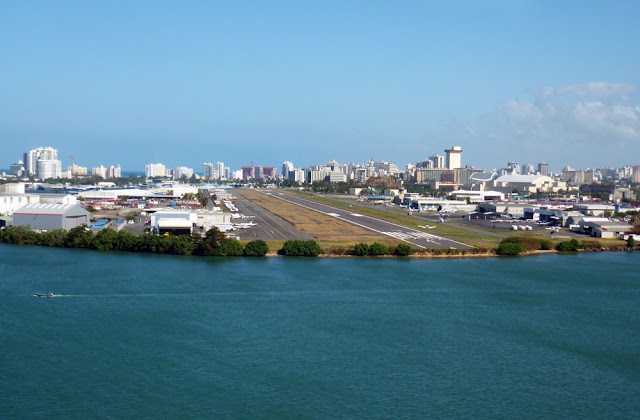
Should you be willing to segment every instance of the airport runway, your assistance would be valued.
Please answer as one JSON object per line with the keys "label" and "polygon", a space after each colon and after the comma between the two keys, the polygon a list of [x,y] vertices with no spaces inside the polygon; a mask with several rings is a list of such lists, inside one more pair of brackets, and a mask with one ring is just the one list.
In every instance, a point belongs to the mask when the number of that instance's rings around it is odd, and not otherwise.
{"label": "airport runway", "polygon": [[263,192],[271,196],[303,207],[323,214],[328,215],[363,228],[410,243],[420,248],[447,248],[464,249],[473,248],[472,246],[438,236],[425,232],[409,228],[390,222],[354,212],[341,209],[324,204],[277,192]]}
{"label": "airport runway", "polygon": [[232,233],[244,240],[253,240],[257,239],[268,240],[287,240],[291,239],[308,240],[313,240],[311,236],[298,230],[292,225],[281,218],[273,214],[243,197],[237,194],[234,204],[243,215],[253,217],[238,219],[233,219],[233,222],[240,223],[248,223],[252,221],[258,225],[243,229],[238,229]]}

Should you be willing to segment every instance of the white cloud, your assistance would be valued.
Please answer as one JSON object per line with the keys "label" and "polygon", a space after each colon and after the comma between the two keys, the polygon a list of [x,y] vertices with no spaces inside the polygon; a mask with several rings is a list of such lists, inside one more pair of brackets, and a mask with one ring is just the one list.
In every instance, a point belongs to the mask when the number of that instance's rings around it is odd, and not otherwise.
{"label": "white cloud", "polygon": [[[640,106],[627,103],[628,98],[637,90],[636,86],[629,84],[616,84],[600,82],[558,88],[545,88],[537,90],[538,95],[535,100],[511,100],[500,106],[499,111],[505,118],[513,134],[523,135],[540,140],[548,140],[559,143],[587,143],[604,142],[608,144],[636,142],[640,142]],[[608,100],[581,100],[580,97],[595,97]],[[572,94],[579,98],[564,97],[560,100],[559,95]]]}
{"label": "white cloud", "polygon": [[534,91],[539,95],[547,97],[559,95],[573,95],[579,97],[617,98],[627,100],[637,93],[637,86],[627,83],[590,82],[584,85],[573,85],[559,88],[547,87]]}

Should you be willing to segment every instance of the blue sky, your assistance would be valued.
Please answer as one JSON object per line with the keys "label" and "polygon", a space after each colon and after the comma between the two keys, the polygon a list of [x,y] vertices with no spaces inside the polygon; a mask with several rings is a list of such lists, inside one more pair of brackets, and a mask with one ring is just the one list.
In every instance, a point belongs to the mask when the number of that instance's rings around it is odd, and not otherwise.
{"label": "blue sky", "polygon": [[202,163],[220,160],[235,168],[250,163],[279,167],[287,159],[300,166],[336,160],[340,162],[391,161],[402,167],[457,144],[463,147],[463,163],[489,169],[505,166],[506,162],[550,162],[552,169],[640,164],[640,24],[640,2],[540,1],[330,1],[322,2],[272,1],[196,2],[125,1],[95,2],[67,1],[20,2],[0,0],[0,167],[7,167],[31,147],[50,146],[57,148],[66,168],[72,154],[81,156],[75,162],[83,166],[120,164],[124,170],[143,170],[146,163],[161,162],[170,167],[185,165],[202,172]]}

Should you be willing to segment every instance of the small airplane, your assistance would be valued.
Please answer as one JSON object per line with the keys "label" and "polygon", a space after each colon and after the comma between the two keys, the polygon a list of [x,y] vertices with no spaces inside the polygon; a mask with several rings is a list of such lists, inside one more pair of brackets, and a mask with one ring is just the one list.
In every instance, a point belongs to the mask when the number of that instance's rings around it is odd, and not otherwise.
{"label": "small airplane", "polygon": [[436,226],[422,225],[417,226],[424,229],[432,229],[436,228]]}

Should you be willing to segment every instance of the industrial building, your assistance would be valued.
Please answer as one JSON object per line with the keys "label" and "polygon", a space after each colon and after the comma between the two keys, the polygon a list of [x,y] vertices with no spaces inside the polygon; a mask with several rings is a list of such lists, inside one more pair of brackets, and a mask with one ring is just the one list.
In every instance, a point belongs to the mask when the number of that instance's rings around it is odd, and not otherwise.
{"label": "industrial building", "polygon": [[49,230],[62,229],[69,230],[76,227],[90,224],[90,213],[79,205],[71,204],[28,204],[13,212],[13,226],[29,226],[35,230]]}

